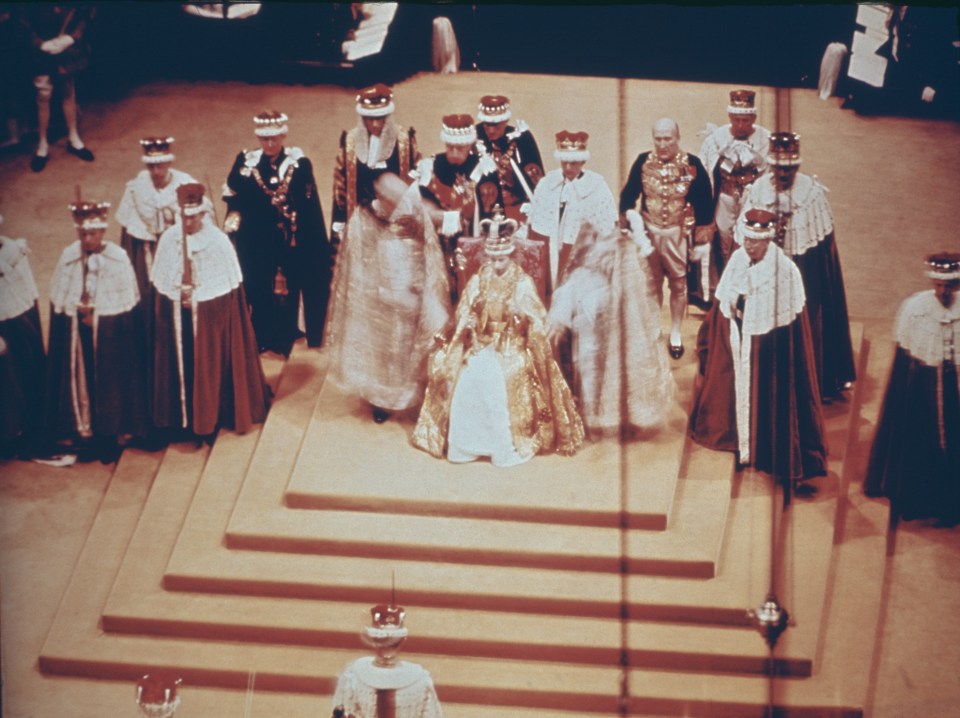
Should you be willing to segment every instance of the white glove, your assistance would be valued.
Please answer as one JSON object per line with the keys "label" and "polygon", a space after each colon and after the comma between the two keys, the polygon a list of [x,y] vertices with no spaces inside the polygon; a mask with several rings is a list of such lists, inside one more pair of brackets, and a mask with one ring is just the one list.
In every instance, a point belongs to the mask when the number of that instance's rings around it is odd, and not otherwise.
{"label": "white glove", "polygon": [[636,210],[632,209],[626,211],[625,216],[629,225],[631,234],[633,241],[640,251],[641,257],[645,258],[653,254],[654,248],[647,235],[645,225],[641,216]]}
{"label": "white glove", "polygon": [[632,209],[626,211],[625,215],[631,230],[634,234],[645,234],[645,225],[641,216],[636,210]]}
{"label": "white glove", "polygon": [[331,235],[330,240],[334,245],[339,244],[342,240],[345,223],[343,222],[333,222],[331,226]]}
{"label": "white glove", "polygon": [[73,45],[75,41],[73,37],[67,34],[63,34],[44,42],[40,45],[40,49],[49,54],[56,55],[61,53]]}
{"label": "white glove", "polygon": [[693,245],[689,252],[690,260],[693,262],[701,263],[710,256],[710,251],[711,247],[709,243],[704,243],[706,244]]}
{"label": "white glove", "polygon": [[929,86],[923,88],[921,96],[921,100],[926,103],[933,102],[935,97],[935,89]]}
{"label": "white glove", "polygon": [[497,166],[495,160],[488,154],[483,154],[480,158],[477,165],[474,169],[469,178],[474,181],[478,181],[482,176],[497,172]]}
{"label": "white glove", "polygon": [[441,228],[441,234],[448,237],[454,236],[461,231],[460,214],[458,211],[445,211],[443,214],[443,218]]}

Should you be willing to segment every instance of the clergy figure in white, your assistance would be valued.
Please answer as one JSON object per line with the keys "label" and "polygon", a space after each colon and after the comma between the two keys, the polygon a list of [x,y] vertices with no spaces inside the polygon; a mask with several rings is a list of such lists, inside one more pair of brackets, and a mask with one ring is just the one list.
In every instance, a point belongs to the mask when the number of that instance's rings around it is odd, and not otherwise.
{"label": "clergy figure in white", "polygon": [[553,156],[561,162],[561,167],[546,174],[536,187],[530,215],[529,237],[549,242],[550,280],[551,291],[556,287],[583,224],[588,223],[603,236],[616,226],[618,218],[617,205],[609,188],[601,175],[583,167],[590,156],[587,146],[589,135],[585,132],[571,132],[564,130],[556,134],[556,149]]}

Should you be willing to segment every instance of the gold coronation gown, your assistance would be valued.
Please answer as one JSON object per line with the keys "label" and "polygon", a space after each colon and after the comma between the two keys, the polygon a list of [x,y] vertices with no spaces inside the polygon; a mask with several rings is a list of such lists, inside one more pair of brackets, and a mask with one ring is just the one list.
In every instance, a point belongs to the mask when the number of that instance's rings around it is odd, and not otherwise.
{"label": "gold coronation gown", "polygon": [[436,349],[430,357],[427,391],[413,436],[414,445],[432,454],[458,463],[489,456],[495,466],[508,466],[525,462],[537,454],[553,451],[570,456],[583,445],[584,429],[570,390],[552,354],[545,330],[546,311],[538,295],[533,281],[514,261],[508,261],[502,274],[497,272],[492,262],[487,262],[469,281],[456,309],[456,326],[450,340]]}

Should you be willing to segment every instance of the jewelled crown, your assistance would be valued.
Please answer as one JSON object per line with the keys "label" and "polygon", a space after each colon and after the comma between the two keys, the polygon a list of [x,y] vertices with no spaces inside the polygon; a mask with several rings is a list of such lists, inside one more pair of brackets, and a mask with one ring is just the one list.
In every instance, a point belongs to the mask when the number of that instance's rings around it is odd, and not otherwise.
{"label": "jewelled crown", "polygon": [[269,110],[260,113],[253,118],[255,127],[254,132],[258,137],[268,137],[287,134],[288,130],[287,122],[289,118],[286,114],[275,110]]}
{"label": "jewelled crown", "polygon": [[480,227],[481,235],[484,239],[484,253],[490,257],[498,257],[510,255],[515,250],[514,235],[519,226],[516,220],[505,218],[501,208],[498,204],[494,209],[493,217],[480,221]]}
{"label": "jewelled crown", "polygon": [[440,138],[445,144],[462,145],[467,145],[472,144],[476,141],[477,137],[473,119],[469,114],[451,114],[443,117]]}
{"label": "jewelled crown", "polygon": [[178,203],[184,215],[195,215],[204,211],[204,199],[205,189],[203,184],[195,183],[186,183],[177,187],[177,195]]}
{"label": "jewelled crown", "polygon": [[776,132],[771,135],[768,161],[774,165],[791,166],[801,164],[800,149],[800,135],[793,132]]}
{"label": "jewelled crown", "polygon": [[386,85],[379,83],[360,91],[356,97],[356,108],[358,115],[366,117],[383,117],[392,113],[395,108],[392,90]]}
{"label": "jewelled crown", "polygon": [[137,705],[168,705],[177,701],[177,690],[183,680],[169,672],[155,672],[143,676],[137,683]]}
{"label": "jewelled crown", "polygon": [[479,101],[477,120],[482,123],[497,123],[509,120],[512,115],[508,98],[500,95],[485,95]]}
{"label": "jewelled crown", "polygon": [[760,209],[751,209],[745,213],[742,221],[743,227],[743,233],[746,238],[757,239],[772,239],[776,233],[776,214]]}
{"label": "jewelled crown", "polygon": [[104,229],[108,227],[108,212],[111,206],[110,202],[102,202],[82,201],[78,201],[67,206],[72,215],[74,223],[77,228],[88,229]]}
{"label": "jewelled crown", "polygon": [[743,89],[729,91],[729,104],[727,110],[728,114],[741,114],[756,115],[755,98],[756,94],[754,91]]}
{"label": "jewelled crown", "polygon": [[405,610],[402,606],[379,604],[370,608],[371,622],[364,630],[364,634],[368,643],[375,646],[398,645],[408,636],[408,629],[404,626]]}
{"label": "jewelled crown", "polygon": [[155,164],[173,161],[175,157],[171,150],[171,146],[174,142],[174,137],[167,137],[155,136],[140,139],[140,143],[142,150],[142,161],[147,164]]}
{"label": "jewelled crown", "polygon": [[936,280],[951,281],[960,280],[960,253],[952,252],[941,252],[928,256],[925,262],[927,269],[925,273],[928,278]]}
{"label": "jewelled crown", "polygon": [[556,148],[554,152],[554,156],[557,160],[572,162],[585,161],[589,159],[590,155],[587,145],[589,138],[588,133],[582,131],[576,132],[572,132],[563,130],[555,134]]}

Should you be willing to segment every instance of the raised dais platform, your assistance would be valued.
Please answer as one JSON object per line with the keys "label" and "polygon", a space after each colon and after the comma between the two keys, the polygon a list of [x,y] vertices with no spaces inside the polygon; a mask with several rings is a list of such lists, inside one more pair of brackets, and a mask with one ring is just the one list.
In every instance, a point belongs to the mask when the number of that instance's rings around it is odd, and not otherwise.
{"label": "raised dais platform", "polygon": [[[615,712],[618,692],[620,581],[618,531],[604,526],[615,503],[604,496],[570,513],[551,497],[523,515],[524,494],[513,509],[498,490],[458,512],[455,496],[482,482],[508,487],[490,466],[476,465],[477,476],[442,494],[438,481],[405,494],[396,514],[365,481],[328,511],[319,499],[338,482],[316,482],[305,467],[317,461],[312,440],[331,411],[321,390],[323,357],[313,352],[296,352],[284,369],[278,399],[263,430],[242,437],[221,434],[208,459],[176,446],[166,454],[149,494],[121,480],[141,455],[126,453],[105,501],[125,508],[124,522],[97,520],[40,661],[45,671],[117,678],[135,676],[146,666],[170,666],[182,671],[188,683],[244,687],[249,670],[257,670],[259,689],[328,693],[339,669],[360,651],[357,635],[370,602],[381,602],[394,572],[411,629],[408,654],[429,666],[450,715],[468,715],[471,702],[545,711]],[[762,479],[731,478],[732,457],[684,445],[681,434],[673,437],[674,474],[663,526],[629,532],[630,572],[626,585],[632,711],[648,715],[758,715],[767,698],[766,644],[746,623],[745,607],[757,605],[765,593],[769,552],[769,498],[743,490],[742,484],[762,485]],[[814,671],[836,502],[833,474],[815,501],[794,504],[796,530],[791,535],[788,595],[796,622],[778,646],[777,673],[807,676]],[[383,524],[407,520],[405,532],[386,535],[401,544],[402,560],[385,559],[374,550],[383,545],[350,533],[344,544],[364,550],[319,556],[294,544],[296,532],[269,533],[284,515],[305,532],[304,542],[331,541],[325,522],[345,531],[353,519],[383,538]],[[814,678],[789,680],[782,701],[792,715],[849,715],[851,711],[820,691]],[[842,470],[843,438],[848,435],[853,406],[831,406],[832,473]],[[485,541],[502,548],[496,559],[435,563],[417,549],[481,551]],[[284,551],[238,548],[230,529],[249,527]],[[92,567],[113,560],[117,568],[114,586],[89,586]],[[665,562],[711,567],[679,574],[662,571]],[[544,554],[564,557],[549,569],[524,561]],[[693,366],[684,362],[677,374],[686,382]],[[577,459],[538,457],[530,465]],[[666,442],[653,448],[664,458],[671,453]],[[532,544],[510,547],[521,536]],[[639,501],[634,517],[646,515]]]}

